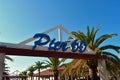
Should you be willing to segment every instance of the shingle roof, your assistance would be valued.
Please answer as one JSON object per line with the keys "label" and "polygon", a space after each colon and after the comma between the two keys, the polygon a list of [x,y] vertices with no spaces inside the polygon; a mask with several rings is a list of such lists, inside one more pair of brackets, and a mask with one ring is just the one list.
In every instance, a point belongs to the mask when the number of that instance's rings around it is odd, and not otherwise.
{"label": "shingle roof", "polygon": [[[53,76],[53,73],[51,69],[47,69],[47,70],[40,72],[40,76],[42,77]],[[39,76],[39,73],[37,73],[32,76]]]}
{"label": "shingle roof", "polygon": [[[48,77],[46,76],[50,77],[48,76],[53,76],[53,74],[52,69],[47,69],[47,70],[40,72],[40,76],[43,77]],[[79,65],[80,61],[76,62],[76,64],[74,64],[73,69],[74,69]],[[64,66],[62,66],[57,69],[59,70],[63,70],[64,68]],[[34,76],[39,76],[39,73],[35,73],[37,74],[34,74]]]}

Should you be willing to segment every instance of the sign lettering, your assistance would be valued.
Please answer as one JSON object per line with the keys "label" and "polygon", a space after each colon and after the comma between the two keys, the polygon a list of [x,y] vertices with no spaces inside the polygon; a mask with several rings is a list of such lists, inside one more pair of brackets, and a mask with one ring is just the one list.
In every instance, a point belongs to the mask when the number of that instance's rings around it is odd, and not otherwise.
{"label": "sign lettering", "polygon": [[[87,46],[85,41],[82,40],[80,41],[77,39],[73,41],[72,42],[70,46],[66,43],[68,42],[55,41],[57,40],[55,38],[51,40],[49,36],[49,35],[42,33],[38,33],[40,34],[36,34],[35,33],[34,38],[39,37],[40,37],[40,39],[34,42],[34,44],[33,49],[34,49],[38,46],[40,46],[45,45],[49,43],[49,50],[58,50],[62,49],[62,51],[66,51],[69,47],[71,48],[72,52],[78,52],[76,51],[83,52],[86,50],[86,46]],[[44,42],[43,40],[44,38]]]}

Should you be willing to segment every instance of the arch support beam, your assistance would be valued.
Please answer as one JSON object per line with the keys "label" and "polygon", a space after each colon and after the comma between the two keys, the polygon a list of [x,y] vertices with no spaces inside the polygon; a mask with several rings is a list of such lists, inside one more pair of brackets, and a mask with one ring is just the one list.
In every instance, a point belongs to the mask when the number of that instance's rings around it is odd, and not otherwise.
{"label": "arch support beam", "polygon": [[109,80],[108,76],[108,72],[106,68],[106,64],[105,60],[103,60],[99,59],[98,62],[98,68],[100,79],[101,80]]}
{"label": "arch support beam", "polygon": [[70,52],[56,51],[50,51],[38,50],[26,49],[18,48],[4,47],[0,46],[0,52],[2,53],[6,53],[6,55],[15,55],[19,56],[17,55],[22,56],[27,56],[42,57],[52,57],[63,58],[67,58],[82,59],[104,59],[107,57],[105,56],[100,56],[96,54],[82,53],[76,53]]}
{"label": "arch support beam", "polygon": [[5,57],[5,53],[0,53],[0,80],[2,80],[2,78],[5,66],[4,61]]}

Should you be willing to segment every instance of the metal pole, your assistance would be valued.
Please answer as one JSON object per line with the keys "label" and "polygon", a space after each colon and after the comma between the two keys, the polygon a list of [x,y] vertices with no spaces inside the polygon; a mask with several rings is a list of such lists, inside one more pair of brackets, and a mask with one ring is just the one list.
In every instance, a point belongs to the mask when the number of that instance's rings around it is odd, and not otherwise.
{"label": "metal pole", "polygon": [[62,31],[59,27],[58,32],[59,41],[62,41]]}

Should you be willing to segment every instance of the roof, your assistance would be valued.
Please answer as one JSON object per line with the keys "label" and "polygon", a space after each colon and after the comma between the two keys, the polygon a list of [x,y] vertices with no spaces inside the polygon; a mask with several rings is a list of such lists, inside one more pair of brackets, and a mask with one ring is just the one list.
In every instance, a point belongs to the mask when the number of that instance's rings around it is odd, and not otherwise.
{"label": "roof", "polygon": [[[50,77],[48,76],[53,76],[53,73],[51,69],[47,69],[47,70],[40,72],[40,76],[43,77],[48,77],[46,76]],[[37,73],[32,76],[39,76],[39,73]]]}
{"label": "roof", "polygon": [[[49,69],[45,70],[41,72],[40,73],[41,78],[42,77],[46,77],[53,76],[53,74],[52,69]],[[78,65],[79,65],[80,61],[79,61],[75,63],[73,67],[74,70]],[[58,68],[59,71],[64,69],[64,66],[62,66]],[[39,73],[37,73],[32,76],[39,76]]]}

